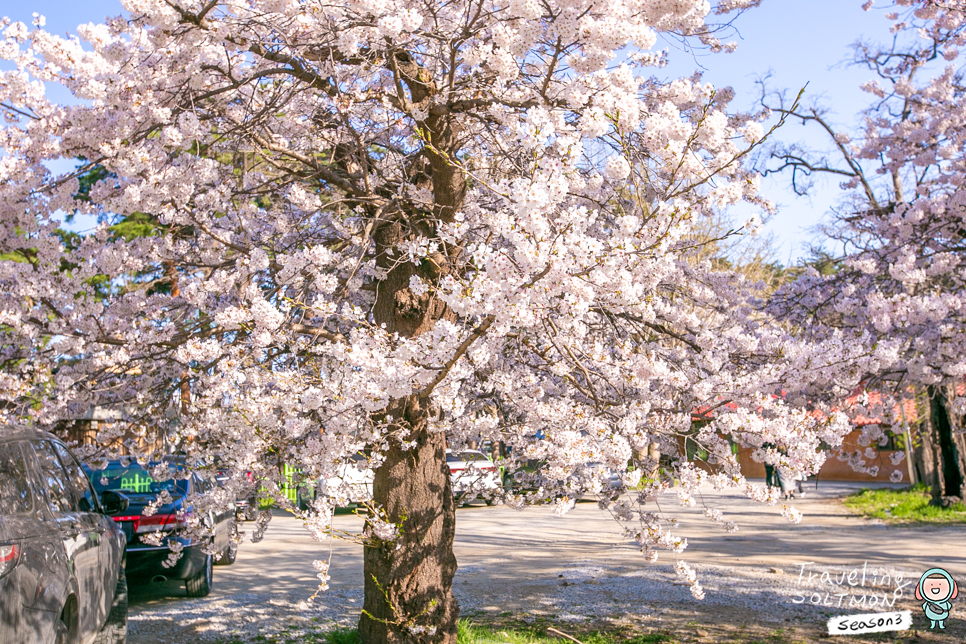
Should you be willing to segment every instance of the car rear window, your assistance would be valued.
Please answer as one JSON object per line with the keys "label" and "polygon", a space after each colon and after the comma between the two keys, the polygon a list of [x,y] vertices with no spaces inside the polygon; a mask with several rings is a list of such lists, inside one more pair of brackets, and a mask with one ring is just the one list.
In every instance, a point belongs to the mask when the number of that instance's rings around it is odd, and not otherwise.
{"label": "car rear window", "polygon": [[[163,490],[182,495],[187,494],[187,481],[181,478],[177,478],[161,481],[157,481],[150,476],[149,472],[137,463],[131,463],[130,465],[112,464],[101,470],[94,470],[89,473],[92,483],[99,494],[106,490],[118,491],[131,494],[158,494]],[[179,469],[172,465],[171,470]]]}
{"label": "car rear window", "polygon": [[32,509],[32,500],[28,480],[27,465],[19,444],[14,442],[0,443],[0,514],[14,514],[29,513]]}

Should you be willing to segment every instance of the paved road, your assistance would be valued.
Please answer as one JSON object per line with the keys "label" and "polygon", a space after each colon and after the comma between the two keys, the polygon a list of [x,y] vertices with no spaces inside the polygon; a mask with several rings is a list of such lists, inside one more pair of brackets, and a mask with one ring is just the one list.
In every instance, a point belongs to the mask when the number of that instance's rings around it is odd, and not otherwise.
{"label": "paved road", "polygon": [[[876,570],[903,571],[907,579],[934,565],[942,565],[960,579],[966,577],[966,551],[963,527],[891,528],[848,515],[836,499],[855,487],[825,482],[794,504],[806,517],[797,527],[780,516],[776,507],[756,505],[734,493],[703,491],[704,499],[739,524],[739,533],[729,535],[695,511],[677,507],[673,494],[659,503],[663,512],[679,521],[677,532],[688,538],[689,547],[682,555],[665,554],[656,565],[645,564],[639,551],[621,535],[621,527],[593,503],[580,503],[563,519],[543,507],[521,511],[479,504],[459,509],[455,550],[461,566],[454,585],[464,613],[546,614],[574,620],[638,606],[636,613],[660,615],[664,605],[693,605],[685,586],[677,585],[668,565],[681,558],[696,567],[709,594],[703,605],[731,604],[750,610],[781,595],[782,611],[804,611],[792,598],[809,596],[812,590],[823,590],[817,576],[823,571]],[[263,541],[243,543],[234,566],[216,567],[212,595],[203,599],[187,600],[182,585],[172,582],[131,589],[131,643],[154,644],[203,640],[234,633],[240,635],[262,632],[271,624],[278,628],[301,629],[328,623],[355,624],[361,604],[362,563],[360,546],[339,541],[314,542],[296,519],[277,511]],[[313,602],[306,602],[317,586],[312,560],[332,559],[330,589]],[[358,532],[363,519],[349,513],[336,515],[335,528]],[[798,583],[802,563],[816,573],[811,588]]]}

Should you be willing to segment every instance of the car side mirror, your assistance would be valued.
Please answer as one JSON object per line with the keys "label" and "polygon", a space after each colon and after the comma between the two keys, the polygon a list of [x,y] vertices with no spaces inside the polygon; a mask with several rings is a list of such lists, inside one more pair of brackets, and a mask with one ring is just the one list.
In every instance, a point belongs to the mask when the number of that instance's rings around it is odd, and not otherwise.
{"label": "car side mirror", "polygon": [[108,515],[113,515],[121,513],[128,509],[130,502],[129,498],[118,492],[111,490],[102,491],[101,498],[101,503],[104,513]]}

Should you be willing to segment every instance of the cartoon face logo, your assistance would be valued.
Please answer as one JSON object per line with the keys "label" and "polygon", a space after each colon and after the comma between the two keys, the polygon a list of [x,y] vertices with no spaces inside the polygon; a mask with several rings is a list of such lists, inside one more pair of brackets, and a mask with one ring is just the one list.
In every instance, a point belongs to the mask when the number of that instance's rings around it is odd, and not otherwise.
{"label": "cartoon face logo", "polygon": [[958,596],[958,586],[949,573],[942,568],[933,568],[923,573],[916,590],[915,595],[918,600],[923,601],[922,607],[927,618],[931,623],[930,628],[934,628],[938,625],[941,630],[945,628],[945,621],[949,616],[952,605],[951,601]]}
{"label": "cartoon face logo", "polygon": [[950,585],[948,580],[944,577],[940,575],[934,575],[924,580],[922,585],[924,597],[941,601],[946,599],[950,593]]}

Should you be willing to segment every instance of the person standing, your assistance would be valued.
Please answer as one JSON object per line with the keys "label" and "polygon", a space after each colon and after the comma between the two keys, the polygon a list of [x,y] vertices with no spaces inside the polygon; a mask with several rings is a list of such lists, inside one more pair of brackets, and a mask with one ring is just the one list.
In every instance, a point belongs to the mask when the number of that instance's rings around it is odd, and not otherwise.
{"label": "person standing", "polygon": [[[766,477],[766,484],[769,488],[776,487],[780,487],[782,492],[783,499],[787,500],[793,498],[793,491],[795,484],[795,478],[790,472],[784,471],[782,467],[777,467],[767,462],[765,463]],[[787,457],[787,452],[774,444],[770,443],[763,443],[762,448],[766,450],[776,450],[782,456]]]}
{"label": "person standing", "polygon": [[[765,461],[764,465],[765,469],[765,483],[768,488],[776,487],[778,482],[777,483],[775,472],[775,466]],[[767,450],[776,449],[775,445],[771,443],[764,443],[761,448]]]}
{"label": "person standing", "polygon": [[795,479],[793,475],[782,467],[777,467],[777,473],[778,483],[781,488],[783,499],[788,500],[792,499],[794,497],[793,490],[795,483]]}

